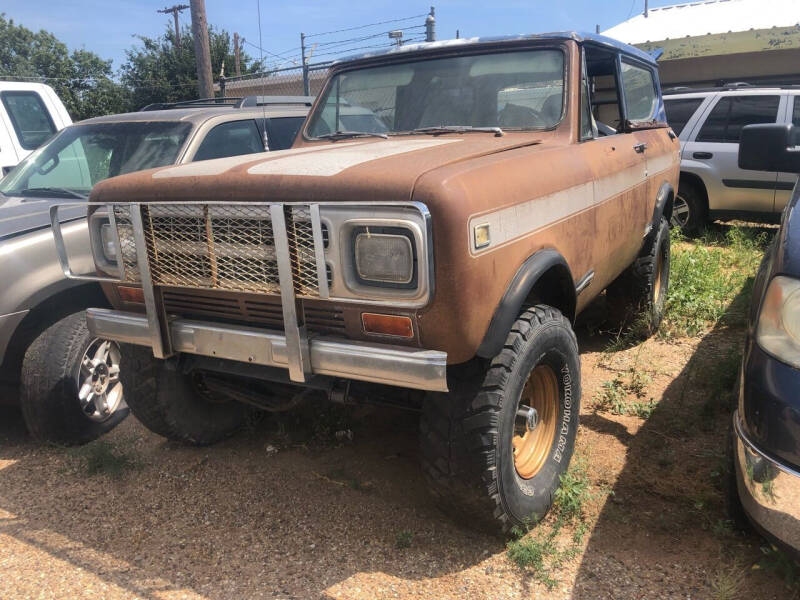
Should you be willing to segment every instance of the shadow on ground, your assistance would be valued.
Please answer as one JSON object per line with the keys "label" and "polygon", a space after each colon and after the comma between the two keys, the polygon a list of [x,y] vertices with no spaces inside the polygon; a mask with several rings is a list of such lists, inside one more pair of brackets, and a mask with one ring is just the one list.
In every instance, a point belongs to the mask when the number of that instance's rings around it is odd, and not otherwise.
{"label": "shadow on ground", "polygon": [[[0,407],[0,565],[4,546],[15,556],[8,564],[24,563],[23,553],[48,564],[44,572],[59,571],[58,561],[91,575],[89,586],[105,588],[104,597],[164,597],[251,598],[325,598],[337,584],[375,589],[376,598],[391,592],[379,586],[436,577],[465,569],[502,550],[501,542],[455,525],[431,504],[417,463],[417,418],[412,414],[379,410],[366,415],[337,414],[329,423],[318,417],[306,422],[303,434],[296,434],[297,423],[262,422],[238,437],[211,448],[189,448],[168,443],[150,433],[131,417],[107,437],[116,452],[129,456],[135,464],[119,477],[88,476],[80,451],[39,447],[27,438],[17,410]],[[321,444],[312,438],[332,438],[333,427],[352,427],[354,442]],[[37,583],[43,578],[35,569],[19,578]],[[370,579],[375,573],[385,574],[378,583]],[[23,598],[25,587],[11,587]],[[71,595],[57,589],[55,597]]]}

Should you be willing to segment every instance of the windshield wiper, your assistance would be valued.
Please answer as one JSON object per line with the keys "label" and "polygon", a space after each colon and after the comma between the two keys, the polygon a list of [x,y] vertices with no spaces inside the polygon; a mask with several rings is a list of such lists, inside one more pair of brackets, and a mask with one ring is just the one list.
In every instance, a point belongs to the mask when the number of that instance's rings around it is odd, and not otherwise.
{"label": "windshield wiper", "polygon": [[444,125],[440,126],[421,127],[412,130],[408,133],[416,133],[438,135],[436,134],[455,133],[484,132],[494,133],[496,137],[500,137],[504,135],[504,131],[499,127],[477,127],[462,125]]}
{"label": "windshield wiper", "polygon": [[381,133],[353,131],[344,131],[340,130],[340,131],[333,132],[316,136],[317,139],[328,139],[335,140],[362,137],[376,137],[384,139],[388,139],[388,135]]}
{"label": "windshield wiper", "polygon": [[34,188],[30,188],[14,192],[18,195],[23,196],[33,196],[38,197],[57,196],[85,200],[88,196],[66,188],[56,187],[38,187]]}

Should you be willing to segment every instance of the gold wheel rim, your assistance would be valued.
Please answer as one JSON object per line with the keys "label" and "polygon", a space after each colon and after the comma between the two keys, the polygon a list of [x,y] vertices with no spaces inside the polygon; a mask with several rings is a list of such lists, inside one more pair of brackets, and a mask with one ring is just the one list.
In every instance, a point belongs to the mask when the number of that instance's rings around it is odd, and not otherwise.
{"label": "gold wheel rim", "polygon": [[[539,365],[532,371],[525,385],[518,404],[512,437],[512,444],[514,463],[517,474],[524,479],[529,479],[535,476],[541,469],[546,460],[555,438],[560,394],[558,380],[552,368],[546,365]],[[535,427],[531,429],[529,419],[522,415],[530,409],[534,409],[538,418]]]}

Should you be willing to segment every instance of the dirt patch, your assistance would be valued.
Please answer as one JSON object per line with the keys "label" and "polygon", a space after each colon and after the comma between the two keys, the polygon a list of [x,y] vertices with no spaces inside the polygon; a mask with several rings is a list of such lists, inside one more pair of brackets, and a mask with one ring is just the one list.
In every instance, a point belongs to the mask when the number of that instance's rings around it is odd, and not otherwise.
{"label": "dirt patch", "polygon": [[[0,430],[0,598],[160,598],[493,598],[720,598],[714,583],[735,567],[744,574],[734,597],[785,598],[790,594],[779,574],[759,568],[761,540],[733,533],[722,512],[720,473],[727,424],[730,389],[722,390],[709,374],[740,347],[743,329],[719,328],[700,339],[652,340],[615,353],[602,350],[609,340],[591,335],[581,328],[583,407],[577,454],[587,458],[593,498],[586,510],[588,529],[577,553],[551,574],[556,583],[553,591],[507,559],[504,543],[454,523],[430,502],[418,464],[415,414],[354,409],[328,417],[323,406],[280,422],[266,419],[238,437],[206,450],[165,443],[131,418],[106,438],[114,456],[124,456],[122,473],[89,472],[81,454],[37,446],[28,440],[17,412],[3,408]],[[625,403],[653,402],[646,419],[596,406],[605,382],[641,371],[643,383],[625,389]],[[353,441],[329,434],[335,427],[351,429]]]}

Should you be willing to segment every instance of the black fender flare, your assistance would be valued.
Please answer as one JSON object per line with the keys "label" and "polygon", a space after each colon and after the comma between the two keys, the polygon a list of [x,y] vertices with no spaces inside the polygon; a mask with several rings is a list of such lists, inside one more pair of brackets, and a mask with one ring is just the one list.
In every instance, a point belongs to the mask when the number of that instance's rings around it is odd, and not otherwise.
{"label": "black fender flare", "polygon": [[566,306],[558,306],[569,320],[574,320],[577,300],[574,281],[569,267],[563,256],[554,249],[543,249],[530,256],[519,268],[512,279],[495,311],[486,333],[476,353],[481,358],[492,358],[500,352],[511,328],[522,311],[523,304],[539,280],[547,273],[552,271],[557,275],[559,288],[558,293],[564,297]]}
{"label": "black fender flare", "polygon": [[664,182],[659,189],[657,196],[650,228],[650,232],[657,231],[659,227],[662,216],[666,218],[668,222],[671,220],[673,207],[674,203],[675,191],[669,182]]}

